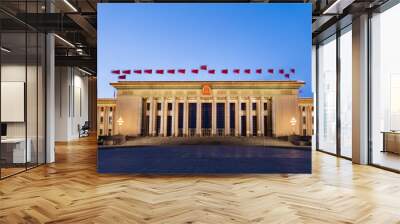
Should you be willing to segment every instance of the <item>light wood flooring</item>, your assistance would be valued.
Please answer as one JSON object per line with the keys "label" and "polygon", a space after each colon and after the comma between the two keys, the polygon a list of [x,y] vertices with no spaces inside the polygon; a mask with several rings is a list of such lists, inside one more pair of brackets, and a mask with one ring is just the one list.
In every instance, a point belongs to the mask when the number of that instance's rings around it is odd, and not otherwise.
{"label": "light wood flooring", "polygon": [[118,223],[165,223],[169,224],[190,223],[210,223],[214,224],[237,223],[366,223],[377,224],[400,223],[400,175],[369,166],[354,165],[349,161],[318,152],[313,152],[313,175],[239,175],[179,176],[121,175],[101,175],[96,173],[96,143],[94,139],[87,138],[68,144],[57,144],[56,163],[39,167],[0,181],[0,223]]}

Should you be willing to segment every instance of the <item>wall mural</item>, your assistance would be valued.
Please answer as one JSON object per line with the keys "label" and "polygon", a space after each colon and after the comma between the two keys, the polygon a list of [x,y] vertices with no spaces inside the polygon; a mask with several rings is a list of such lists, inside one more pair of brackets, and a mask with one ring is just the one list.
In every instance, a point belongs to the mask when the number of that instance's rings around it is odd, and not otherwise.
{"label": "wall mural", "polygon": [[237,4],[233,3],[215,4],[186,3],[174,4],[130,4],[104,3],[98,5],[98,134],[99,150],[98,171],[104,173],[296,173],[311,173],[311,136],[313,132],[313,108],[311,85],[311,4]]}

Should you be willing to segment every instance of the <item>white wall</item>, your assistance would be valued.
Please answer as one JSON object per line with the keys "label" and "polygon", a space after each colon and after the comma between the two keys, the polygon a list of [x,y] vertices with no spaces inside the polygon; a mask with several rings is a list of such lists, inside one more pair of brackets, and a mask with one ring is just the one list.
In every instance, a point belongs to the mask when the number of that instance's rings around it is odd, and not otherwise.
{"label": "white wall", "polygon": [[79,138],[78,125],[82,126],[86,120],[88,122],[88,77],[75,68],[69,67],[56,67],[55,98],[55,141],[68,141]]}
{"label": "white wall", "polygon": [[[28,76],[27,101],[27,109],[28,131],[28,138],[30,133],[30,127],[32,130],[36,130],[36,119],[37,121],[36,108],[37,103],[36,94],[36,88],[28,88],[32,86],[36,86],[36,81],[30,75],[32,74],[36,74],[36,67],[32,66],[25,67],[25,65],[11,64],[6,64],[1,66],[1,76],[2,74],[1,81],[4,82],[22,82],[26,83],[25,77],[26,75],[26,70],[27,68]],[[25,122],[7,122],[7,133],[8,137],[25,137]],[[2,108],[2,110],[7,110],[7,108]],[[35,124],[31,124],[32,121]],[[36,131],[35,134],[36,137]]]}
{"label": "white wall", "polygon": [[[8,65],[2,65],[1,70],[1,81],[12,81],[25,82],[25,74],[26,76],[25,68],[26,70],[25,64],[23,65],[14,64],[10,64]],[[25,122],[7,122],[7,137],[25,137]],[[6,108],[1,108],[1,110],[6,110]],[[28,70],[30,69],[28,66]]]}

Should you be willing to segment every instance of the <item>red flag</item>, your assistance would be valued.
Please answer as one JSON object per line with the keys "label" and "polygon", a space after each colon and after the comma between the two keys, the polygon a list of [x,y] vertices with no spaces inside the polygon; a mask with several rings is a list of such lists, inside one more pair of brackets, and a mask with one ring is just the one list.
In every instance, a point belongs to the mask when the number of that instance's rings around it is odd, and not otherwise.
{"label": "red flag", "polygon": [[262,73],[262,69],[257,69],[256,72],[257,74],[261,74]]}
{"label": "red flag", "polygon": [[289,79],[290,77],[290,75],[289,74],[285,74],[285,78]]}
{"label": "red flag", "polygon": [[223,69],[222,68],[221,73],[226,74],[228,74],[228,69]]}
{"label": "red flag", "polygon": [[185,72],[185,69],[178,69],[178,73],[185,74],[186,70]]}
{"label": "red flag", "polygon": [[208,70],[208,73],[211,74],[215,74],[215,70],[213,68],[212,70]]}
{"label": "red flag", "polygon": [[207,70],[207,65],[201,65],[200,68],[202,70]]}
{"label": "red flag", "polygon": [[284,69],[279,69],[279,73],[282,74],[284,74]]}
{"label": "red flag", "polygon": [[251,72],[251,70],[250,69],[246,69],[243,71],[247,74],[250,74]]}
{"label": "red flag", "polygon": [[119,78],[117,79],[126,79],[126,75],[121,75],[117,77]]}
{"label": "red flag", "polygon": [[164,74],[164,70],[160,69],[161,70],[156,70],[156,73],[159,74]]}
{"label": "red flag", "polygon": [[148,69],[144,70],[144,73],[148,74],[152,74],[152,69]]}
{"label": "red flag", "polygon": [[274,73],[274,69],[268,69],[268,73],[273,74]]}
{"label": "red flag", "polygon": [[295,69],[293,68],[291,68],[290,71],[291,73],[295,73]]}
{"label": "red flag", "polygon": [[111,73],[114,74],[120,74],[120,70],[112,70]]}
{"label": "red flag", "polygon": [[235,69],[232,71],[236,74],[239,74],[240,73],[240,69]]}
{"label": "red flag", "polygon": [[130,75],[131,74],[131,70],[123,70],[122,72],[123,74]]}
{"label": "red flag", "polygon": [[192,73],[197,74],[199,73],[199,70],[197,69],[192,69]]}
{"label": "red flag", "polygon": [[169,74],[175,74],[175,70],[173,69],[171,69],[167,71]]}
{"label": "red flag", "polygon": [[134,73],[137,74],[142,74],[142,70],[134,70]]}

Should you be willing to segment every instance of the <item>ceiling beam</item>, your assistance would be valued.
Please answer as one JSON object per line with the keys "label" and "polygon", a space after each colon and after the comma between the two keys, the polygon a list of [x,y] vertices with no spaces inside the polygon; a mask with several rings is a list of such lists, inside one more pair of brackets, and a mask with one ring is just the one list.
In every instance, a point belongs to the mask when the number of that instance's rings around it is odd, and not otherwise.
{"label": "ceiling beam", "polygon": [[89,56],[55,56],[55,65],[58,66],[69,66],[86,67],[90,68],[92,71],[96,71],[97,63],[97,59],[93,57]]}
{"label": "ceiling beam", "polygon": [[90,24],[86,18],[79,14],[68,14],[67,16],[76,23],[76,24],[82,28],[82,30],[91,38],[87,38],[86,41],[88,41],[91,46],[96,46],[97,38],[97,30]]}

